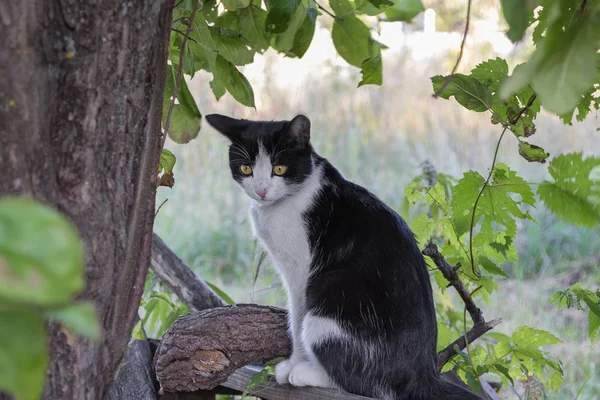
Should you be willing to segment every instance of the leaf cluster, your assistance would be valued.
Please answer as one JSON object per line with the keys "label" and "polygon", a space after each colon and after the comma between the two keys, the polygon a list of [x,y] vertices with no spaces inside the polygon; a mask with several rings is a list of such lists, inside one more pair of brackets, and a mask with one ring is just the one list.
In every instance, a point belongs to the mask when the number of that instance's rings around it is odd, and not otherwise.
{"label": "leaf cluster", "polygon": [[302,58],[311,44],[316,29],[318,16],[325,14],[325,18],[333,18],[331,34],[335,48],[339,55],[351,65],[360,68],[363,77],[358,86],[370,84],[382,85],[382,49],[386,48],[371,36],[372,25],[381,21],[410,21],[424,9],[420,0],[329,0],[330,11],[314,0],[248,0],[227,0],[222,2],[222,7],[214,0],[203,1],[198,9],[195,1],[181,1],[174,10],[169,52],[170,63],[165,87],[163,125],[171,108],[171,118],[168,133],[171,139],[178,143],[186,143],[196,137],[200,129],[202,116],[183,78],[176,96],[174,92],[177,72],[180,68],[185,75],[193,77],[197,71],[203,70],[212,74],[210,86],[218,101],[227,92],[240,103],[249,107],[255,107],[254,93],[250,83],[240,68],[252,63],[256,53],[263,53],[270,48],[288,57]]}
{"label": "leaf cluster", "polygon": [[100,337],[100,329],[93,305],[85,301],[73,303],[73,297],[84,289],[84,252],[81,240],[73,225],[62,215],[53,209],[35,200],[15,197],[5,197],[0,202],[0,390],[10,393],[21,399],[37,399],[42,394],[48,357],[46,322],[59,323],[65,331],[98,341]]}

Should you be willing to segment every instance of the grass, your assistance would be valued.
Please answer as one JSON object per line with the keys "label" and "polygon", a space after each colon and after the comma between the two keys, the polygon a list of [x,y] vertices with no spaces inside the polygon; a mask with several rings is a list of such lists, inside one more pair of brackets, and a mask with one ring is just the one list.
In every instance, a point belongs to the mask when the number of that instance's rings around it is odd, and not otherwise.
{"label": "grass", "polygon": [[[208,84],[210,77],[201,73],[189,84],[204,114],[216,112],[243,118],[289,119],[297,113],[304,113],[311,118],[313,142],[318,152],[329,159],[350,179],[367,187],[394,208],[401,210],[405,186],[420,170],[420,164],[427,159],[441,172],[458,177],[471,168],[485,174],[490,165],[500,128],[489,123],[489,115],[474,113],[463,109],[453,101],[432,98],[429,76],[446,73],[451,67],[447,57],[434,57],[418,63],[401,54],[384,54],[384,86],[355,89],[360,77],[358,71],[326,62],[312,69],[309,81],[291,82],[288,86],[260,85],[249,76],[260,104],[257,110],[242,107],[229,97],[216,103]],[[252,270],[258,256],[247,218],[248,200],[231,178],[227,162],[226,141],[209,127],[204,125],[198,138],[183,147],[167,141],[167,147],[177,155],[174,189],[160,188],[157,204],[168,198],[157,217],[155,229],[180,257],[190,264],[203,278],[220,287],[236,301],[285,305],[285,295],[274,270],[268,261],[261,268],[255,283]],[[588,229],[571,226],[558,220],[541,206],[533,212],[536,222],[521,223],[517,240],[520,262],[503,266],[513,280],[501,282],[499,291],[485,308],[485,314],[491,317],[502,316],[505,322],[498,329],[508,332],[524,324],[551,330],[566,342],[551,351],[565,363],[565,381],[561,393],[549,395],[554,399],[572,399],[589,376],[598,376],[600,365],[600,351],[587,340],[584,314],[575,310],[559,311],[548,302],[552,294],[580,279],[598,288],[600,277],[597,267],[600,250],[600,228]],[[600,154],[600,142],[597,137],[595,117],[567,128],[555,117],[543,113],[537,121],[538,131],[531,141],[543,147],[553,155],[571,151],[582,151],[587,154]],[[531,183],[547,178],[546,166],[526,162],[518,155],[516,138],[507,136],[499,152],[499,161],[505,162]],[[581,393],[579,399],[600,399],[600,380],[591,378]],[[268,53],[263,59],[265,72],[269,74],[281,68],[279,58]],[[478,53],[467,60],[462,70],[493,55]]]}

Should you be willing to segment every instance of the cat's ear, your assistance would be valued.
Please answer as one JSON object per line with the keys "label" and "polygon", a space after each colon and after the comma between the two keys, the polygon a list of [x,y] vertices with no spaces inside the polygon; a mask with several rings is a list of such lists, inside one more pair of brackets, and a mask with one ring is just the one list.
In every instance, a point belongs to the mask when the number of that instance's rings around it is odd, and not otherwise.
{"label": "cat's ear", "polygon": [[217,114],[210,114],[205,117],[207,122],[214,128],[222,134],[232,141],[237,138],[247,129],[249,121],[236,119],[228,117],[223,115]]}
{"label": "cat's ear", "polygon": [[306,116],[302,115],[298,115],[290,121],[287,128],[288,134],[288,140],[295,144],[297,148],[305,149],[310,140],[310,129],[311,125],[310,121]]}

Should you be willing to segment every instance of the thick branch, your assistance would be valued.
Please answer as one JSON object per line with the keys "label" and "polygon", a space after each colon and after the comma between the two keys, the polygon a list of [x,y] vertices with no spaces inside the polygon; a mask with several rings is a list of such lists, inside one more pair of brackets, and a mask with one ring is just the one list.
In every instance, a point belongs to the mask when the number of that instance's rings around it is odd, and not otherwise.
{"label": "thick branch", "polygon": [[[438,353],[437,360],[437,369],[440,370],[451,358],[457,354],[454,348],[456,345],[461,350],[466,347],[465,336],[464,334],[457,339],[448,345],[448,346]],[[500,318],[474,325],[471,329],[467,331],[466,336],[469,344],[478,338],[501,323],[502,321]]]}
{"label": "thick branch", "polygon": [[437,246],[433,243],[429,242],[423,251],[423,254],[430,257],[434,262],[443,275],[456,290],[465,304],[465,306],[471,317],[475,325],[485,324],[482,312],[476,305],[472,297],[456,272],[456,269],[449,264],[438,250]]}
{"label": "thick branch", "polygon": [[287,314],[284,310],[272,307],[253,305],[238,305],[217,308],[189,314],[177,320],[164,335],[155,355],[155,371],[162,388],[170,392],[184,391],[188,392],[203,389],[211,390],[227,380],[228,376],[242,366],[288,355],[290,351],[290,344],[287,329]]}
{"label": "thick branch", "polygon": [[158,235],[153,234],[152,241],[152,250],[151,267],[158,276],[179,298],[191,311],[201,311],[207,309],[219,307],[225,304],[218,295],[189,268],[164,242]]}

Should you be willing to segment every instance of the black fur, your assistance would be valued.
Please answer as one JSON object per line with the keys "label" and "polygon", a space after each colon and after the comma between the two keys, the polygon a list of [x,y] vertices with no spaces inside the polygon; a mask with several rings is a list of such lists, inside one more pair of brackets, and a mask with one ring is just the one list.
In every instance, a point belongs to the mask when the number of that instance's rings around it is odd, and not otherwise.
{"label": "black fur", "polygon": [[425,262],[412,232],[404,220],[368,190],[347,180],[325,159],[316,154],[308,141],[310,124],[305,117],[298,117],[291,121],[265,122],[240,121],[221,116],[209,115],[207,120],[231,140],[230,159],[233,177],[239,179],[239,166],[245,159],[234,149],[240,145],[254,158],[258,152],[258,138],[273,156],[283,149],[275,163],[287,164],[290,183],[300,184],[317,167],[322,167],[324,186],[305,216],[312,256],[311,275],[306,291],[307,312],[337,320],[353,340],[330,339],[312,349],[333,381],[348,392],[371,397],[402,400],[474,400],[480,397],[463,388],[443,380],[436,370],[437,325],[431,285]]}

